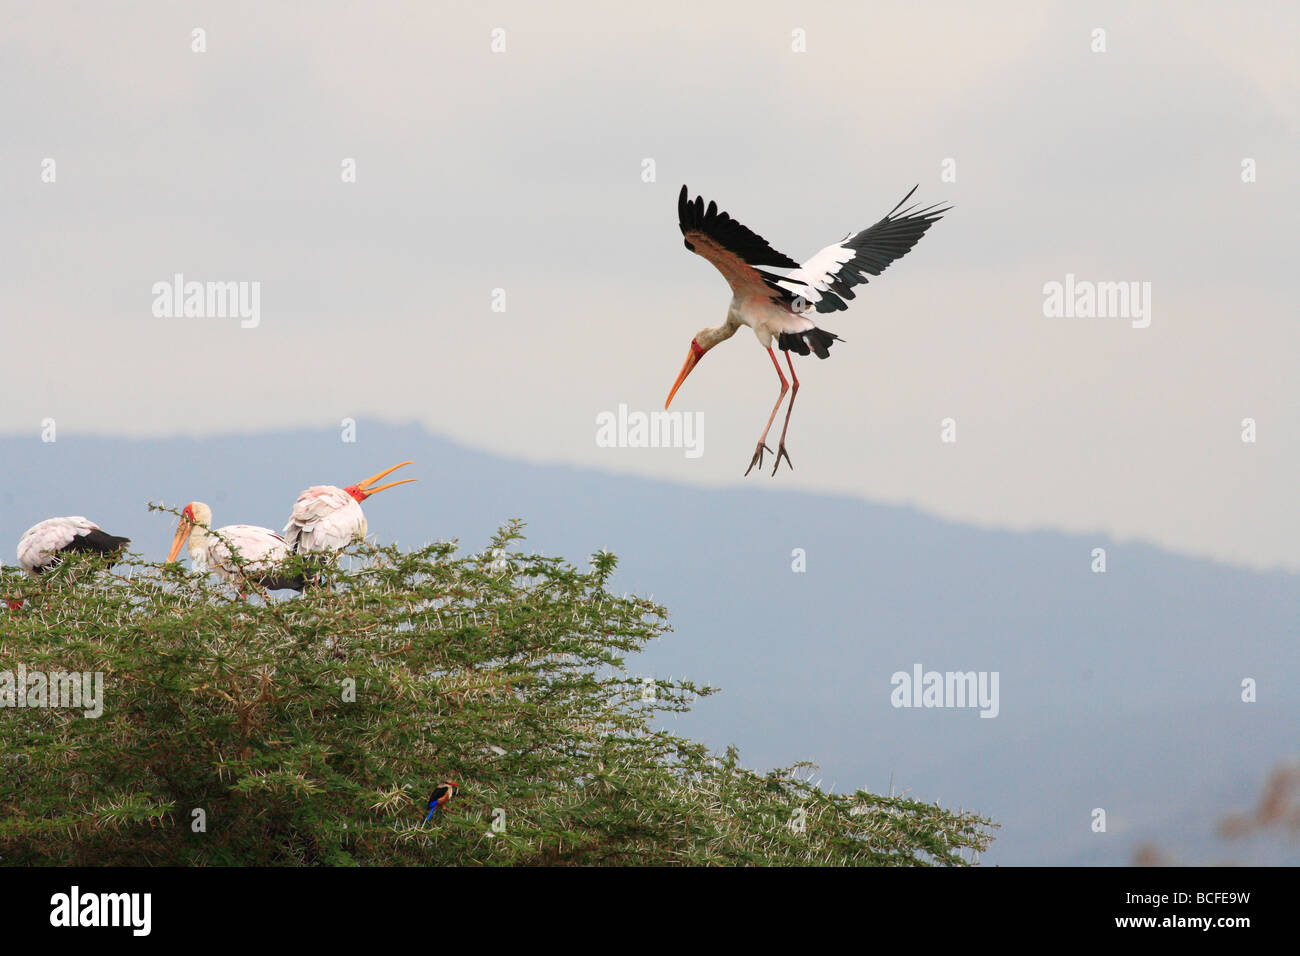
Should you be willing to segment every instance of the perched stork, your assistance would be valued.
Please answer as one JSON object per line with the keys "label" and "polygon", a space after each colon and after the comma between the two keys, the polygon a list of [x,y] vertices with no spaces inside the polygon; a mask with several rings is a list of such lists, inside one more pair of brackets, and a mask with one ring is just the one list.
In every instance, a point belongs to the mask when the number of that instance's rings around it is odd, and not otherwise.
{"label": "perched stork", "polygon": [[[780,392],[746,473],[761,464],[768,432],[789,386],[772,348],[773,339],[785,354],[793,385],[772,474],[776,473],[782,457],[794,468],[785,447],[785,437],[799,382],[789,353],[814,354],[824,360],[839,336],[820,328],[808,311],[822,314],[847,309],[845,301],[855,298],[852,287],[866,282],[909,251],[932,224],[952,207],[903,208],[917,186],[879,222],[819,251],[802,265],[772,248],[766,240],[718,209],[714,201],[705,206],[701,196],[691,200],[684,184],[678,202],[679,223],[687,248],[711,261],[729,283],[733,294],[723,326],[701,330],[691,342],[689,354],[667,398],[665,409],[690,372],[711,348],[732,336],[742,324],[750,327],[770,356],[780,380]],[[790,270],[782,275],[771,269]]]}
{"label": "perched stork", "polygon": [[290,552],[295,554],[338,550],[366,536],[368,525],[360,503],[370,496],[397,485],[417,481],[413,479],[394,481],[378,487],[369,486],[399,468],[412,463],[408,461],[391,467],[344,489],[334,486],[313,486],[302,492],[295,503],[290,519],[283,530]]}
{"label": "perched stork", "polygon": [[87,551],[116,556],[121,553],[130,542],[129,538],[108,534],[93,522],[81,515],[46,519],[27,530],[20,539],[17,549],[17,555],[20,566],[31,575],[38,575],[56,565],[62,553]]}
{"label": "perched stork", "polygon": [[[97,524],[82,516],[69,516],[46,519],[33,526],[21,536],[17,548],[18,564],[30,575],[37,576],[58,564],[63,553],[72,552],[94,552],[115,557],[121,553],[130,542],[129,538],[107,534]],[[24,605],[20,598],[4,598],[5,602],[11,610],[18,610]]]}
{"label": "perched stork", "polygon": [[459,784],[454,782],[446,781],[439,785],[432,791],[428,803],[428,812],[424,822],[427,823],[438,809],[451,801]]}
{"label": "perched stork", "polygon": [[[231,525],[211,531],[212,511],[205,503],[195,501],[185,505],[166,562],[173,562],[188,539],[188,552],[196,570],[213,571],[222,581],[235,584],[244,593],[244,580],[252,581],[269,590],[287,589],[302,590],[305,582],[302,576],[281,573],[276,567],[290,556],[288,545],[281,535],[267,528],[248,525]],[[242,569],[232,559],[231,548],[246,562]]]}

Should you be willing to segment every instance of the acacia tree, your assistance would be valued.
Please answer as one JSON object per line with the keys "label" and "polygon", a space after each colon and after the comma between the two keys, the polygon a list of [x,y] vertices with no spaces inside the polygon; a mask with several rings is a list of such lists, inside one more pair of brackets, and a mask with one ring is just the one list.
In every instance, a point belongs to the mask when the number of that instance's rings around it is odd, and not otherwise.
{"label": "acacia tree", "polygon": [[[990,843],[992,823],[982,817],[894,796],[825,793],[811,784],[806,763],[762,774],[742,768],[734,748],[722,753],[650,726],[657,713],[681,711],[713,689],[682,681],[646,681],[627,671],[624,659],[668,630],[665,609],[643,598],[609,593],[615,557],[599,552],[585,571],[556,558],[519,552],[521,525],[513,521],[480,553],[460,554],[454,541],[409,551],[358,544],[336,565],[302,565],[316,582],[297,598],[271,599],[250,584],[250,601],[200,574],[138,560],[110,569],[95,555],[75,555],[38,582],[7,568],[0,577],[0,594],[23,598],[21,610],[0,613],[0,674],[79,671],[104,674],[103,715],[52,707],[0,707],[0,856],[6,864],[124,865],[764,864],[966,864]],[[425,822],[428,793],[444,779],[459,783],[454,799]]]}

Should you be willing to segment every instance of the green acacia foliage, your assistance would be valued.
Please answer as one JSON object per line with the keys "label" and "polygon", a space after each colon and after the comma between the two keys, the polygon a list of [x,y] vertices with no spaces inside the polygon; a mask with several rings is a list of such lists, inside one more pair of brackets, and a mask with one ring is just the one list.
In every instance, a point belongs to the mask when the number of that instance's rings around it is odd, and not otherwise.
{"label": "green acacia foliage", "polygon": [[[105,704],[98,720],[68,709],[0,708],[0,856],[3,864],[261,865],[634,864],[965,864],[992,840],[988,820],[897,797],[827,794],[810,785],[805,764],[762,775],[741,768],[733,749],[718,757],[699,744],[650,728],[657,713],[682,710],[710,690],[682,681],[645,682],[623,669],[624,658],[668,630],[663,607],[606,590],[616,559],[600,552],[585,571],[554,558],[519,553],[520,526],[511,523],[483,553],[459,556],[454,542],[403,552],[391,547],[356,546],[335,567],[310,569],[320,581],[299,597],[240,600],[233,589],[178,567],[135,562],[108,569],[94,556],[76,556],[38,582],[5,568],[0,594],[25,598],[23,609],[0,611],[0,670],[103,672]],[[443,779],[461,784],[454,800],[424,824],[427,795]]]}

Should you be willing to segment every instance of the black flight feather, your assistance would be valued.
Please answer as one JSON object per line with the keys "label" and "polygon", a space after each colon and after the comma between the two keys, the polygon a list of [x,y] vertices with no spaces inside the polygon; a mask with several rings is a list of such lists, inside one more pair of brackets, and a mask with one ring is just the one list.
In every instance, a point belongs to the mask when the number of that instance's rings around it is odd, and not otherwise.
{"label": "black flight feather", "polygon": [[[710,201],[706,209],[702,196],[690,201],[688,186],[683,185],[679,198],[679,226],[684,236],[692,231],[701,232],[749,265],[754,266],[765,265],[783,268],[798,268],[799,263],[775,249],[762,237],[718,209],[716,202]],[[685,246],[695,251],[688,239]]]}

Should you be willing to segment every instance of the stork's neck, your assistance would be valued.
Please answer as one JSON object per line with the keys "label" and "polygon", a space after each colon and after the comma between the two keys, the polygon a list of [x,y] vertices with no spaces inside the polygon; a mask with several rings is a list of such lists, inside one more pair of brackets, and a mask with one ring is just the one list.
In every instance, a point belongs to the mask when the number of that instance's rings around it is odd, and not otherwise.
{"label": "stork's neck", "polygon": [[192,561],[198,568],[206,567],[210,536],[207,528],[199,524],[194,524],[188,539],[188,550]]}
{"label": "stork's neck", "polygon": [[721,326],[711,329],[707,329],[697,335],[696,340],[701,349],[706,352],[717,344],[728,339],[735,334],[742,322],[733,302],[728,311],[726,322]]}

